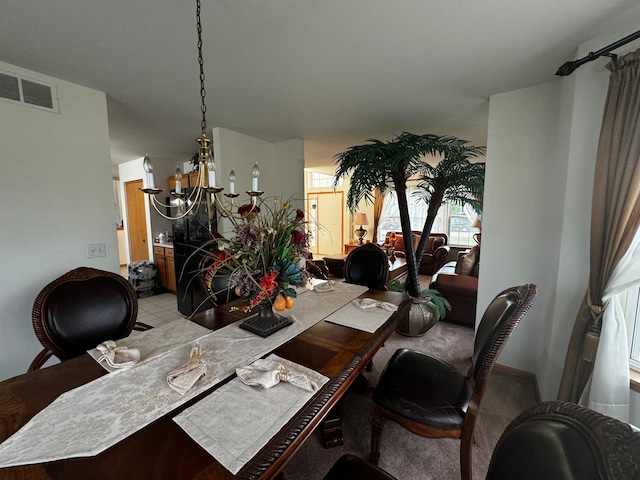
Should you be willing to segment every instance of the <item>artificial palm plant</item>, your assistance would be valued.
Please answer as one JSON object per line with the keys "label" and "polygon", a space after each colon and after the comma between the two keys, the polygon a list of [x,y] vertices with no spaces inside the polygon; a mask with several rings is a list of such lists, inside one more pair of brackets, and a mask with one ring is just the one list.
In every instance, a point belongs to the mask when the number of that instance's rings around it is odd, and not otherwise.
{"label": "artificial palm plant", "polygon": [[[386,142],[375,139],[368,140],[366,144],[354,146],[334,157],[337,166],[334,188],[342,177],[350,176],[350,186],[347,196],[347,206],[351,212],[355,212],[360,202],[373,203],[375,188],[384,193],[391,188],[396,191],[403,237],[407,239],[411,238],[411,228],[406,191],[408,179],[415,178],[419,180],[420,197],[428,203],[428,211],[419,242],[415,249],[411,248],[412,242],[405,242],[408,273],[405,288],[409,295],[417,297],[421,294],[418,273],[419,260],[422,256],[438,210],[444,201],[471,205],[479,213],[484,183],[484,162],[471,163],[469,159],[484,155],[486,148],[470,145],[467,141],[451,136],[440,136],[431,134],[417,135],[406,132]],[[436,165],[427,164],[427,157],[442,158]]]}

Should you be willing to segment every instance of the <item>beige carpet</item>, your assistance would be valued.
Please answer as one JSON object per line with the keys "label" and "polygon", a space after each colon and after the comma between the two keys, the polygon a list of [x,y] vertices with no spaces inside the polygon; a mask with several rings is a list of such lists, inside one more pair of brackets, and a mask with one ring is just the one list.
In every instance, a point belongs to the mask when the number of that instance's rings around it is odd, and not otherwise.
{"label": "beige carpet", "polygon": [[[447,439],[423,439],[404,430],[393,422],[386,422],[382,437],[380,466],[399,479],[410,480],[426,479],[455,480],[460,478],[459,463],[459,440]],[[484,478],[494,446],[505,427],[517,414],[536,401],[536,389],[531,379],[503,369],[494,369],[490,377],[475,430],[476,444],[473,450],[473,473],[476,480]],[[370,436],[369,424],[372,408],[370,395],[353,391],[347,394],[340,407],[345,445],[331,449],[323,448],[319,430],[303,445],[284,471],[286,480],[308,480],[321,479],[335,461],[344,453],[351,453],[364,458],[368,456]],[[374,370],[366,376],[375,384],[386,362],[397,348],[406,347],[413,348],[443,359],[465,372],[469,365],[473,347],[473,329],[445,322],[440,322],[422,337],[407,337],[394,333],[374,359]]]}

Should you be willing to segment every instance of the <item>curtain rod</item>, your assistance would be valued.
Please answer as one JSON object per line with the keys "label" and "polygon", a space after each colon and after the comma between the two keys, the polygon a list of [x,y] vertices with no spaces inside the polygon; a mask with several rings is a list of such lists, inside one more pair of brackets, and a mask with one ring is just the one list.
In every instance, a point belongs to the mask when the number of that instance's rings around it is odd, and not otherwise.
{"label": "curtain rod", "polygon": [[555,75],[560,76],[567,76],[571,74],[579,67],[584,64],[594,60],[602,56],[607,56],[613,58],[613,60],[617,60],[617,55],[609,52],[640,37],[640,31],[637,31],[595,52],[591,52],[586,56],[580,59],[566,62],[561,66],[560,66]]}

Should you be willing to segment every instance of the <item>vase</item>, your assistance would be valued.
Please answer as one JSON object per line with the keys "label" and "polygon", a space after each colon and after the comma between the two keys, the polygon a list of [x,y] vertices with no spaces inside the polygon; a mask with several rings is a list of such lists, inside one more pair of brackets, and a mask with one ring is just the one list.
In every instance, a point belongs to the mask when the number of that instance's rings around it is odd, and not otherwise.
{"label": "vase", "polygon": [[262,337],[266,337],[293,323],[291,319],[279,315],[274,311],[272,299],[268,298],[261,301],[258,306],[259,310],[257,314],[252,316],[241,322],[239,326],[244,329],[256,334]]}
{"label": "vase", "polygon": [[216,306],[224,304],[239,298],[234,291],[229,288],[230,275],[216,274],[212,277],[209,287],[203,281],[203,287],[210,303]]}
{"label": "vase", "polygon": [[407,314],[400,319],[395,330],[402,335],[415,337],[424,335],[436,322],[434,312],[435,307],[430,300],[422,298],[413,298],[411,306]]}

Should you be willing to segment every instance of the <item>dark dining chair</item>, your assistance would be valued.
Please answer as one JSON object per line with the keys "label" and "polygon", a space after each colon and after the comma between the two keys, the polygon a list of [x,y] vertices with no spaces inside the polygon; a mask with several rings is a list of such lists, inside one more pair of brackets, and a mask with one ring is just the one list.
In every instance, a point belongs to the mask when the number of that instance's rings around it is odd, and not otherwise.
{"label": "dark dining chair", "polygon": [[380,247],[373,243],[369,243],[356,248],[349,253],[345,261],[345,282],[362,285],[375,289],[385,289],[389,274],[389,261],[387,255]]}
{"label": "dark dining chair", "polygon": [[368,460],[377,465],[380,455],[380,440],[385,418],[392,420],[411,432],[424,437],[435,438],[461,438],[460,454],[461,476],[463,480],[471,479],[471,464],[473,432],[479,408],[485,391],[487,378],[500,352],[513,330],[531,306],[537,293],[536,285],[528,284],[507,289],[498,294],[486,309],[476,333],[470,368],[466,374],[461,372],[451,365],[441,360],[411,349],[398,349],[387,364],[373,393],[374,411],[371,429],[371,448]]}
{"label": "dark dining chair", "polygon": [[[485,480],[636,480],[640,478],[640,431],[626,423],[573,403],[560,401],[547,401],[532,405],[512,420],[502,434],[493,451]],[[325,480],[369,479],[376,480],[390,480],[395,478],[388,473],[358,457],[346,454],[335,463],[326,476]]]}
{"label": "dark dining chair", "polygon": [[307,258],[306,261],[306,269],[310,276],[317,279],[324,280],[328,280],[329,271],[325,259],[319,259]]}
{"label": "dark dining chair", "polygon": [[494,449],[486,480],[633,480],[640,479],[640,430],[634,429],[626,423],[573,403],[558,401],[548,401],[531,406],[514,419],[505,430]]}
{"label": "dark dining chair", "polygon": [[115,340],[128,336],[134,328],[138,330],[145,330],[152,327],[142,323],[136,323],[138,308],[137,294],[131,284],[123,277],[115,273],[87,267],[80,267],[66,273],[43,288],[35,299],[32,311],[32,321],[35,334],[44,348],[36,357],[31,364],[28,371],[38,370],[52,355],[63,361],[76,357],[106,340]]}

